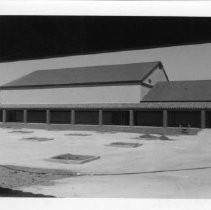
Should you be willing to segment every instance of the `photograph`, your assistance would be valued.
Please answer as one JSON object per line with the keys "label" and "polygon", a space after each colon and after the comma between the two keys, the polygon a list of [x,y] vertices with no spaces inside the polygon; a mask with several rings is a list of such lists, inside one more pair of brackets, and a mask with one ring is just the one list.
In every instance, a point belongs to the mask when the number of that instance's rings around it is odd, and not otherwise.
{"label": "photograph", "polygon": [[33,198],[102,198],[169,199],[211,199],[211,69],[211,17],[187,16],[170,16],[114,15],[47,15],[0,14],[0,197]]}

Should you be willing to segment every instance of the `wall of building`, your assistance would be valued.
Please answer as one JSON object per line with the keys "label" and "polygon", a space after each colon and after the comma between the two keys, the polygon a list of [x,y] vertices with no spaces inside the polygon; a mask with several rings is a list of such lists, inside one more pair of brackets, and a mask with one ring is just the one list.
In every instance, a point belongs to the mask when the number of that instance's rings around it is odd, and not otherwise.
{"label": "wall of building", "polygon": [[[167,79],[164,73],[163,69],[158,68],[154,70],[153,73],[148,76],[143,82],[145,84],[153,86],[158,82],[161,81],[167,81]],[[141,89],[141,100],[151,89],[150,87],[142,86]]]}
{"label": "wall of building", "polygon": [[141,100],[151,89],[151,88],[143,86],[141,88]]}
{"label": "wall of building", "polygon": [[109,86],[75,87],[49,88],[24,89],[8,90],[0,90],[0,98],[1,104],[77,104],[100,103],[139,103],[141,99],[141,85],[118,85],[116,86]]}
{"label": "wall of building", "polygon": [[167,79],[165,75],[163,70],[158,68],[154,70],[153,73],[148,76],[143,82],[144,83],[150,85],[154,85],[159,81],[167,81]]}

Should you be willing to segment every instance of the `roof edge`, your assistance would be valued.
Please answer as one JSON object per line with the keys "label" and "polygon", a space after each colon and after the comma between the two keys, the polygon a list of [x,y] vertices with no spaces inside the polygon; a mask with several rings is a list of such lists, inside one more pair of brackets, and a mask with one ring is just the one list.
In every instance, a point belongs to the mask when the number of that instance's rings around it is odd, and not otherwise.
{"label": "roof edge", "polygon": [[115,84],[120,85],[126,85],[124,84],[133,85],[142,85],[142,82],[139,80],[135,80],[137,81],[125,81],[107,82],[100,82],[82,83],[76,83],[58,84],[53,84],[35,85],[31,85],[13,86],[0,86],[0,89],[4,90],[9,89],[19,89],[32,88],[36,89],[37,88],[50,88],[67,87],[73,87],[88,86],[111,85]]}
{"label": "roof edge", "polygon": [[159,69],[162,70],[167,80],[168,81],[163,81],[165,82],[169,82],[169,79],[163,65],[161,61],[156,61],[155,60],[155,64],[157,62],[157,65],[154,66],[153,69],[144,76],[141,81],[142,82],[150,75],[155,71],[157,67],[161,68]]}
{"label": "roof edge", "polygon": [[179,100],[175,101],[174,100],[168,101],[145,101],[143,97],[143,101],[142,99],[141,103],[187,103],[191,102],[189,103],[196,102],[211,102],[211,100],[183,100],[177,101]]}

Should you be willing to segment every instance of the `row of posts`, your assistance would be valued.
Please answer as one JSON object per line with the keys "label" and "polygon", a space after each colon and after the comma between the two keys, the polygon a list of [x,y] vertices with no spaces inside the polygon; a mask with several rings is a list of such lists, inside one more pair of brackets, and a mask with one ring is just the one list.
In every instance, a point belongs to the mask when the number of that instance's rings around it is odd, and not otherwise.
{"label": "row of posts", "polygon": [[[206,114],[205,110],[201,110],[201,128],[205,128],[206,126]],[[167,110],[163,110],[163,127],[167,127],[168,125],[168,112]],[[130,126],[134,126],[134,110],[129,110],[129,124]],[[99,110],[99,125],[103,125],[103,110]],[[71,110],[71,124],[75,124],[75,110]],[[50,124],[50,110],[46,110],[46,123],[49,124]],[[27,110],[24,110],[23,113],[23,119],[24,123],[27,123]],[[5,123],[6,121],[6,109],[3,109],[3,111],[2,122]]]}

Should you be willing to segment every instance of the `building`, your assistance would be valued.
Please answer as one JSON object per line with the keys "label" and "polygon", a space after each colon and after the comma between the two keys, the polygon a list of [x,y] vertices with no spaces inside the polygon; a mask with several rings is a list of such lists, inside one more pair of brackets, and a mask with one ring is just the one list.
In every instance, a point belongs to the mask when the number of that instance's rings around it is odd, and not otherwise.
{"label": "building", "polygon": [[4,104],[82,104],[105,103],[139,103],[142,99],[155,84],[160,81],[169,81],[161,62],[149,62],[147,63],[139,63],[115,65],[100,66],[77,68],[58,69],[50,70],[42,70],[36,71],[9,83],[1,87],[1,103]]}
{"label": "building", "polygon": [[178,126],[186,127],[211,128],[211,80],[197,80],[193,81],[180,81],[162,82],[158,82],[148,94],[143,98],[142,103],[149,107],[153,108],[157,110],[163,110],[165,118],[164,119],[164,126],[175,127],[180,127]]}
{"label": "building", "polygon": [[160,81],[168,81],[168,78],[161,62],[148,62],[144,63],[138,63],[100,66],[77,68],[72,68],[48,70],[42,70],[36,71],[0,87],[0,98],[2,110],[2,122],[8,122],[49,123],[95,124],[130,125],[130,120],[128,108],[128,104],[139,104],[142,99],[155,84]]}
{"label": "building", "polygon": [[0,87],[0,121],[5,122],[38,123],[56,124],[84,125],[110,125],[134,127],[135,126],[176,127],[211,128],[211,80],[185,81],[169,81],[165,71],[161,62],[148,62],[144,63],[138,63],[100,66],[76,68],[72,68],[48,70],[39,70],[4,85]]}

